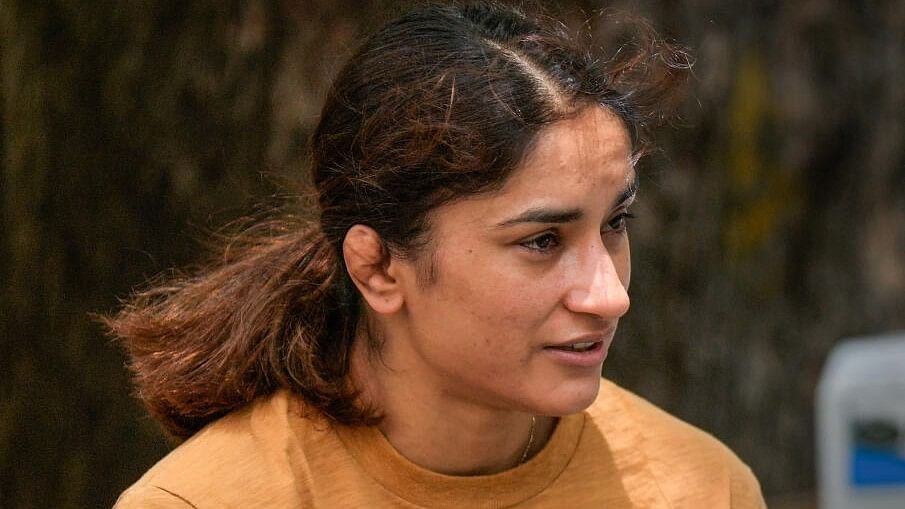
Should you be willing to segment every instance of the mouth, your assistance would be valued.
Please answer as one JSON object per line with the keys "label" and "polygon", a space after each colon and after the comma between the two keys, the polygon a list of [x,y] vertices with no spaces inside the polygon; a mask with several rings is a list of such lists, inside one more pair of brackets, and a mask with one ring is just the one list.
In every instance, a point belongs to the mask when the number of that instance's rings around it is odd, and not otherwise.
{"label": "mouth", "polygon": [[586,352],[594,350],[602,346],[604,341],[600,340],[596,341],[579,342],[570,344],[549,346],[545,347],[545,349],[553,350],[557,350],[569,352]]}
{"label": "mouth", "polygon": [[601,333],[586,334],[557,344],[550,344],[543,347],[546,357],[556,363],[573,368],[590,369],[598,370],[606,357],[616,327],[612,328]]}

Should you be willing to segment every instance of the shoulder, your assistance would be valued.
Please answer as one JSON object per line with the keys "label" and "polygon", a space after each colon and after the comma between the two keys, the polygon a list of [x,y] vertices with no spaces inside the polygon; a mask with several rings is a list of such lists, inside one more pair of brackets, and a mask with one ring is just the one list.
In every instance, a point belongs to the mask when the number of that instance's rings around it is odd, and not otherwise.
{"label": "shoulder", "polygon": [[737,455],[712,435],[673,416],[641,397],[604,379],[597,399],[587,411],[595,426],[621,429],[625,436],[630,436],[635,448],[643,454],[647,468],[656,480],[663,494],[672,501],[688,497],[689,487],[709,490],[707,496],[731,501],[731,507],[746,508],[764,507],[759,483],[747,465],[739,459]]}
{"label": "shoulder", "polygon": [[195,506],[182,497],[163,488],[145,484],[140,485],[136,484],[122,493],[116,502],[114,508],[117,509],[131,509],[135,508],[150,509],[193,509]]}
{"label": "shoulder", "polygon": [[699,458],[715,458],[725,462],[740,461],[728,448],[710,434],[673,416],[640,396],[605,379],[601,383],[599,395],[588,411],[594,421],[607,420],[611,426],[618,415],[618,421],[633,428],[645,443],[671,444],[666,450],[660,451],[668,458],[680,458],[688,456]]}
{"label": "shoulder", "polygon": [[291,451],[296,450],[300,434],[324,433],[327,426],[320,427],[314,419],[310,422],[301,415],[302,409],[296,404],[299,400],[283,390],[261,399],[212,423],[172,451],[155,465],[119,498],[116,508],[147,507],[193,507],[201,501],[208,505],[224,507],[243,499],[254,500],[258,503],[270,501],[279,505],[282,494],[292,493],[294,484]]}

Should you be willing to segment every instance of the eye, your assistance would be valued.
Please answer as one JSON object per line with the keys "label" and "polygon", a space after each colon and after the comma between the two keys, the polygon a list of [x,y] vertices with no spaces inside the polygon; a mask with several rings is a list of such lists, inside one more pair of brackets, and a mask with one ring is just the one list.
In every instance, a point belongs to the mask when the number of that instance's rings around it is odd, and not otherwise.
{"label": "eye", "polygon": [[627,230],[628,222],[631,219],[635,218],[635,215],[627,212],[622,212],[614,217],[607,223],[607,227],[609,231],[618,232],[623,232]]}
{"label": "eye", "polygon": [[520,245],[531,250],[542,252],[549,252],[560,245],[560,240],[558,235],[553,232],[547,232],[520,243]]}

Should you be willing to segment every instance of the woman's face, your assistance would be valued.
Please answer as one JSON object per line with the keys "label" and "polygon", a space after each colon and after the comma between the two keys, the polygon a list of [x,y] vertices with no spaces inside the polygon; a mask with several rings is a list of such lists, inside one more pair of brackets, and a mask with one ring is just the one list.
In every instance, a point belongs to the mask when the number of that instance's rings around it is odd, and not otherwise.
{"label": "woman's face", "polygon": [[458,201],[435,209],[431,216],[430,241],[418,261],[402,263],[400,283],[405,293],[401,335],[386,344],[394,353],[407,356],[418,369],[420,381],[444,396],[499,409],[526,411],[543,415],[565,415],[585,409],[597,395],[601,369],[619,320],[629,309],[630,254],[626,228],[627,210],[634,197],[636,183],[627,132],[615,115],[601,108],[589,107],[576,117],[556,123],[541,132],[529,156],[499,192]]}

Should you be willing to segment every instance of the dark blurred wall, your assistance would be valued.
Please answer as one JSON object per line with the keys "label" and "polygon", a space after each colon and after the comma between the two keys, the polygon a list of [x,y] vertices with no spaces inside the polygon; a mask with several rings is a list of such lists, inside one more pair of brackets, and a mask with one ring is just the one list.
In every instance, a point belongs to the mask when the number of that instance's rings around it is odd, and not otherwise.
{"label": "dark blurred wall", "polygon": [[[263,204],[281,201],[304,174],[304,147],[330,80],[362,35],[409,2],[297,1],[0,1],[0,158],[0,374],[0,507],[103,507],[169,449],[130,393],[124,358],[88,314],[109,312],[129,290],[162,270],[198,261],[207,233]],[[838,338],[905,327],[905,86],[905,11],[896,0],[768,2],[702,0],[694,2],[557,2],[570,24],[589,18],[597,31],[609,29],[593,12],[603,6],[647,16],[662,32],[690,47],[697,60],[691,95],[676,126],[660,131],[661,151],[646,159],[634,238],[633,309],[622,328],[604,373],[723,439],[756,471],[768,495],[813,490],[812,397],[825,354]]]}

